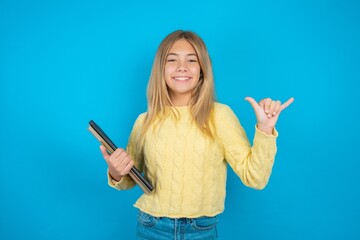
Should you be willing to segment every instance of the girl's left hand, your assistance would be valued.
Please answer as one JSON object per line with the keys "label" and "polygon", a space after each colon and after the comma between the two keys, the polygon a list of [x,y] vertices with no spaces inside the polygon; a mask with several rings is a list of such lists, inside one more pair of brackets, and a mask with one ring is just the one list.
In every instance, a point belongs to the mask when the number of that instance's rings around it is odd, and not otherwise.
{"label": "girl's left hand", "polygon": [[276,101],[269,98],[267,98],[260,100],[258,104],[254,99],[250,97],[246,97],[245,100],[249,102],[252,106],[256,115],[257,121],[257,125],[258,129],[268,134],[272,134],[280,113],[291,104],[294,100],[294,98],[291,98],[288,100],[283,104],[281,104],[281,102],[277,100]]}

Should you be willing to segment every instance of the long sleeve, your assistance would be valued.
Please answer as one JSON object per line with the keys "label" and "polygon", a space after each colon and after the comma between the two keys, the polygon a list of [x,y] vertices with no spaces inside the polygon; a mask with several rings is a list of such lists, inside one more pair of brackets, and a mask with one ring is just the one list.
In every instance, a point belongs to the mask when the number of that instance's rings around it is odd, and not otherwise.
{"label": "long sleeve", "polygon": [[[276,130],[274,136],[269,136],[255,129],[254,145],[251,147],[244,130],[236,116],[228,106],[218,103],[214,103],[213,126],[215,139],[210,138],[202,131],[192,119],[190,106],[172,108],[179,113],[177,118],[170,115],[164,116],[147,131],[142,150],[136,150],[136,140],[142,125],[144,115],[139,117],[135,124],[130,137],[127,151],[132,157],[136,165],[144,172],[144,176],[153,184],[154,190],[149,194],[142,194],[134,206],[149,214],[159,217],[165,216],[175,218],[193,218],[203,216],[214,216],[223,212],[226,193],[226,187],[227,165],[229,164],[241,179],[244,184],[253,188],[261,189],[266,185],[270,175],[276,151]],[[136,184],[127,176],[112,186],[118,189],[128,189]]]}
{"label": "long sleeve", "polygon": [[276,147],[276,139],[278,135],[277,131],[274,129],[274,135],[267,135],[255,127],[255,132],[253,146],[251,147],[245,132],[238,119],[231,109],[228,107],[223,107],[220,114],[216,114],[217,118],[215,124],[216,124],[217,134],[222,144],[225,158],[231,167],[246,186],[257,189],[262,189],[267,185],[272,169],[277,148]]}
{"label": "long sleeve", "polygon": [[[145,116],[145,114],[141,114],[136,120],[130,135],[126,151],[130,156],[134,162],[134,165],[141,173],[143,169],[143,153],[138,147],[136,143],[140,133],[142,124]],[[130,189],[136,185],[135,181],[128,175],[124,176],[121,180],[117,182],[113,180],[111,176],[108,171],[107,176],[108,174],[108,183],[110,186],[120,190]]]}

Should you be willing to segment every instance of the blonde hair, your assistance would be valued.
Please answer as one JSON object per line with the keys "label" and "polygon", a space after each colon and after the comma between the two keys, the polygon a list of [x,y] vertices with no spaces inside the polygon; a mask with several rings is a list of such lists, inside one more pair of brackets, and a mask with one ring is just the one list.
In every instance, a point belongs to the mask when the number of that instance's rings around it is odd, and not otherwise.
{"label": "blonde hair", "polygon": [[[197,55],[200,67],[200,79],[192,94],[189,104],[192,117],[198,126],[204,133],[213,138],[213,133],[211,129],[213,105],[215,100],[213,74],[211,61],[205,44],[201,38],[195,32],[178,30],[177,31],[170,33],[160,44],[153,63],[152,70],[148,84],[147,94],[148,102],[148,111],[144,121],[143,127],[140,138],[143,138],[149,128],[156,118],[164,115],[169,107],[173,106],[169,94],[165,80],[164,69],[165,69],[166,59],[170,49],[177,40],[184,39],[190,43],[194,49]],[[177,114],[173,111],[174,115]]]}

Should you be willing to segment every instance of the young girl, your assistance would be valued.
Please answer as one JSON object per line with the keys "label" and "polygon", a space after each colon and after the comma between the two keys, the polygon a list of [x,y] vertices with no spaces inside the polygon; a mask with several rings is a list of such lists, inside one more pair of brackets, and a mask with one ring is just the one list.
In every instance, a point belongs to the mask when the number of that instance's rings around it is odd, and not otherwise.
{"label": "young girl", "polygon": [[236,116],[228,106],[214,101],[214,83],[211,62],[205,45],[201,38],[193,32],[183,31],[175,31],[167,36],[161,43],[155,57],[148,86],[148,112],[139,115],[132,130],[126,151],[118,148],[113,154],[109,155],[104,147],[99,147],[108,165],[109,185],[119,190],[132,188],[136,183],[127,175],[134,164],[153,185],[154,189],[149,195],[143,194],[134,205],[139,209],[137,231],[137,239],[217,239],[217,215],[224,211],[226,175],[227,162],[240,178],[245,185],[257,189],[263,189],[269,180],[275,156],[277,132],[274,128],[281,111],[292,103],[293,97],[284,104],[266,97],[258,103],[248,96],[246,99],[254,109],[257,120],[252,148],[245,133]]}

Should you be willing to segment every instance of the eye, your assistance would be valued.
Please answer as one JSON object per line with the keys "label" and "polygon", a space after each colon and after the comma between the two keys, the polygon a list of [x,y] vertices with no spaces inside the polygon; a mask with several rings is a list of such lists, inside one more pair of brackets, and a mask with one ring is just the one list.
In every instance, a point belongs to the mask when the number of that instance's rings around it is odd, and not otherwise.
{"label": "eye", "polygon": [[176,62],[176,59],[170,58],[171,59],[167,59],[167,62]]}
{"label": "eye", "polygon": [[195,59],[189,59],[188,61],[192,63],[196,63],[198,61]]}

